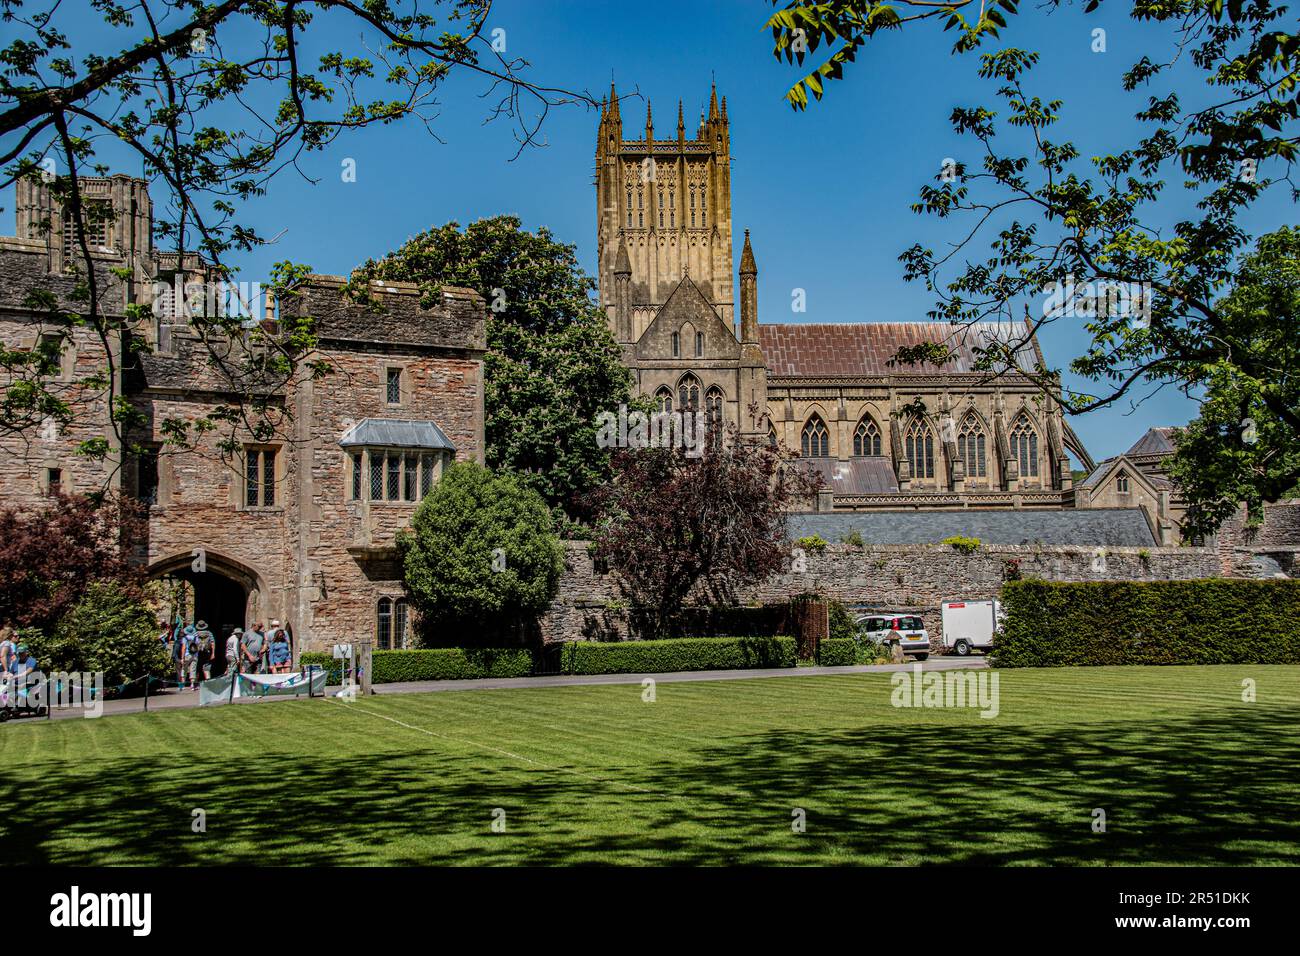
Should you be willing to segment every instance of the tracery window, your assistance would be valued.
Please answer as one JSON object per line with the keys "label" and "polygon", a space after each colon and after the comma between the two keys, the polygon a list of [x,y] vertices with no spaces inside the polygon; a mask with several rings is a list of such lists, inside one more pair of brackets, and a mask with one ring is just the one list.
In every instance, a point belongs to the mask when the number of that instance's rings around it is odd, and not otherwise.
{"label": "tracery window", "polygon": [[855,457],[881,456],[881,437],[879,429],[875,422],[868,416],[864,416],[857,426],[854,435],[854,449],[853,453]]}
{"label": "tracery window", "polygon": [[804,426],[801,438],[801,448],[803,457],[829,457],[829,433],[825,424],[819,415],[814,414]]}
{"label": "tracery window", "polygon": [[912,422],[905,436],[904,445],[905,456],[912,464],[913,476],[917,478],[934,478],[934,444],[933,435],[928,425],[919,419]]}

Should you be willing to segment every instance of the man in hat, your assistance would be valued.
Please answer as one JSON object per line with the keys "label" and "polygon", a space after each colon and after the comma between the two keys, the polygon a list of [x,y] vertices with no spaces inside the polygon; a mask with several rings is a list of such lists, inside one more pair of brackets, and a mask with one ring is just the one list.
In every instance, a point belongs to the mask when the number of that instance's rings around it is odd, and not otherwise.
{"label": "man in hat", "polygon": [[197,673],[196,688],[198,681],[209,679],[211,675],[212,663],[215,658],[216,643],[214,634],[208,629],[206,621],[200,619],[196,625]]}
{"label": "man in hat", "polygon": [[194,624],[187,624],[182,634],[183,671],[182,686],[187,686],[192,690],[197,688],[198,659],[198,642],[197,629]]}

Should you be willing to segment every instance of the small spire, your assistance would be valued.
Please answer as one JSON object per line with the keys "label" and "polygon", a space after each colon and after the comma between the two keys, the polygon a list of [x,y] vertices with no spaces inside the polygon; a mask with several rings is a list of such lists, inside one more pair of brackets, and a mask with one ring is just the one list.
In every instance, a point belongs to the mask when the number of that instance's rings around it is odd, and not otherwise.
{"label": "small spire", "polygon": [[625,240],[621,232],[618,241],[619,246],[614,271],[614,275],[631,275],[632,271],[629,254]]}
{"label": "small spire", "polygon": [[716,83],[711,87],[711,94],[710,99],[708,116],[711,121],[719,118],[718,98],[716,91]]}
{"label": "small spire", "polygon": [[651,103],[650,99],[647,96],[646,132],[646,140],[649,142],[652,138],[653,125]]}
{"label": "small spire", "polygon": [[747,275],[757,275],[757,269],[750,241],[749,230],[746,229],[744,235],[744,241],[739,271],[742,276]]}
{"label": "small spire", "polygon": [[721,101],[721,118],[724,124],[727,122],[727,102],[724,94]]}
{"label": "small spire", "polygon": [[679,98],[678,120],[677,127],[679,139],[684,137],[684,117],[682,100]]}

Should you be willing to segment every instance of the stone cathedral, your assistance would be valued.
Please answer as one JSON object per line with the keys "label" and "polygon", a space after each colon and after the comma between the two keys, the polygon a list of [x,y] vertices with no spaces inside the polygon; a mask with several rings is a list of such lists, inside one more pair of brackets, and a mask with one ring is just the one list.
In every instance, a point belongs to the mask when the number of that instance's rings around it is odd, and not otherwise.
{"label": "stone cathedral", "polygon": [[[657,137],[650,102],[637,138],[627,138],[617,91],[612,87],[601,111],[595,152],[599,295],[639,394],[654,396],[662,410],[695,408],[735,423],[743,436],[770,438],[799,453],[825,480],[818,511],[1060,509],[1097,507],[1085,493],[1076,498],[1070,454],[1089,472],[1096,466],[1058,407],[1024,375],[991,376],[975,369],[976,349],[992,341],[1017,342],[1016,365],[1028,371],[1042,358],[1039,343],[1021,324],[988,322],[967,329],[933,321],[759,322],[757,260],[748,230],[744,232],[737,277],[732,275],[735,236],[730,185],[730,136],[726,99],[712,89],[707,110],[689,139],[680,101],[673,136]],[[1117,506],[1142,511],[1157,543],[1174,535],[1169,488],[1143,485]],[[956,352],[944,366],[889,364],[899,348],[929,341],[946,344]],[[912,414],[919,398],[926,413]]]}

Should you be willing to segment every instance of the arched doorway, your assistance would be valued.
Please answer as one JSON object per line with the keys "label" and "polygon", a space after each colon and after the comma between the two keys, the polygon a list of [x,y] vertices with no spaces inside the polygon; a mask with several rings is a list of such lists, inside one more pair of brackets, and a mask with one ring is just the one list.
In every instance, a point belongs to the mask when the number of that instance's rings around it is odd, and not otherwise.
{"label": "arched doorway", "polygon": [[150,577],[171,583],[172,607],[166,611],[172,621],[178,613],[187,620],[204,621],[216,638],[216,658],[214,662],[213,677],[224,673],[226,668],[226,642],[232,631],[249,625],[250,595],[258,594],[258,579],[256,573],[241,564],[206,551],[200,561],[187,553],[155,564],[149,571]]}

